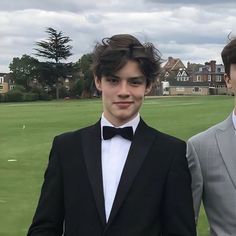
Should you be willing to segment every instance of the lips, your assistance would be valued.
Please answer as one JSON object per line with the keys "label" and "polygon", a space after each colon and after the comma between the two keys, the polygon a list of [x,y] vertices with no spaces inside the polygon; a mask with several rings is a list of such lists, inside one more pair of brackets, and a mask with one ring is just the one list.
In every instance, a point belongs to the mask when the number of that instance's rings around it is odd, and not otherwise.
{"label": "lips", "polygon": [[129,101],[124,101],[126,102],[123,101],[121,102],[114,102],[115,105],[122,109],[128,108],[132,103],[133,105],[133,102]]}

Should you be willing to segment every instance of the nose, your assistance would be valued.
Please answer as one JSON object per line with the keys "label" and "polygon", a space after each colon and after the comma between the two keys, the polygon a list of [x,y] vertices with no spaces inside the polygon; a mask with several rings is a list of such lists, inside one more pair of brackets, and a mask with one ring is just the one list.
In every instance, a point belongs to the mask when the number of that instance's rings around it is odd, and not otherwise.
{"label": "nose", "polygon": [[121,81],[119,88],[119,90],[118,95],[122,97],[128,97],[130,95],[129,88],[127,81]]}

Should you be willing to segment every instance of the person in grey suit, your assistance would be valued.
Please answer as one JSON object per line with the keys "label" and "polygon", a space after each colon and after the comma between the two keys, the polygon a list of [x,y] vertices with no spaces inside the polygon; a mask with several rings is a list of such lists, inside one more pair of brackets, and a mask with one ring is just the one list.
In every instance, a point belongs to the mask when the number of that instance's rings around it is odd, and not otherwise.
{"label": "person in grey suit", "polygon": [[[210,227],[210,235],[215,236],[223,236],[236,235],[236,98],[233,112],[229,115],[227,119],[203,132],[190,138],[187,143],[187,157],[192,177],[192,186],[196,224],[198,217],[199,211],[202,199]],[[224,78],[228,88],[231,88],[236,96],[236,38],[230,41],[224,48],[221,54],[225,69],[225,73]]]}

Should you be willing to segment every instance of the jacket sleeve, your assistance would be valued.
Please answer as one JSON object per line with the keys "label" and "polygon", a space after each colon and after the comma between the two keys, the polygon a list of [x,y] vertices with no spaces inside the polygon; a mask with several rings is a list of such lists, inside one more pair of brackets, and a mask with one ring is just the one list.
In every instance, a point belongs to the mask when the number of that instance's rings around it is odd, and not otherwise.
{"label": "jacket sleeve", "polygon": [[188,165],[191,173],[192,179],[192,189],[194,208],[195,214],[195,218],[196,224],[197,224],[199,213],[202,198],[203,190],[203,178],[200,163],[198,157],[198,153],[197,153],[193,143],[190,138],[190,140],[187,143],[187,155]]}
{"label": "jacket sleeve", "polygon": [[34,216],[33,221],[29,229],[27,236],[61,236],[63,232],[64,210],[63,190],[61,169],[59,159],[59,155],[57,149],[58,146],[55,138],[50,152],[48,165],[44,177],[44,181],[42,186],[41,193],[36,211]]}
{"label": "jacket sleeve", "polygon": [[193,201],[192,197],[191,186],[191,178],[186,157],[186,146],[185,142],[182,142],[177,145],[172,147],[172,151],[173,159],[167,177],[165,190],[164,201],[164,209],[163,207],[164,215],[164,229],[163,236],[196,236],[196,227],[194,217]]}

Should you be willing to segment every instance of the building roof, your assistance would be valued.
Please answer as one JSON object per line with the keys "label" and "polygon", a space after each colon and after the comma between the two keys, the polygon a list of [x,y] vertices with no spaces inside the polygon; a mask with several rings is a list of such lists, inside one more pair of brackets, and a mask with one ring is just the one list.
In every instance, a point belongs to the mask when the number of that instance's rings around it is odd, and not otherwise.
{"label": "building roof", "polygon": [[5,76],[9,73],[0,73],[1,78],[3,76]]}
{"label": "building roof", "polygon": [[172,86],[177,87],[175,86],[184,87],[209,87],[209,83],[207,82],[200,82],[184,81],[180,81],[172,80],[174,81],[169,81],[171,87]]}
{"label": "building roof", "polygon": [[224,72],[213,72],[207,71],[203,70],[205,71],[197,71],[192,74],[195,75],[208,75],[212,74],[219,75],[224,75]]}
{"label": "building roof", "polygon": [[181,62],[180,58],[178,58],[168,57],[168,61],[166,63],[163,67],[163,68],[165,71],[169,71],[178,70],[180,68],[186,68],[182,61]]}

